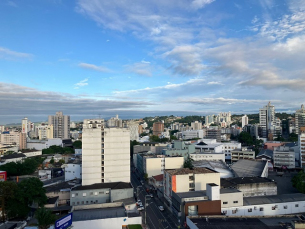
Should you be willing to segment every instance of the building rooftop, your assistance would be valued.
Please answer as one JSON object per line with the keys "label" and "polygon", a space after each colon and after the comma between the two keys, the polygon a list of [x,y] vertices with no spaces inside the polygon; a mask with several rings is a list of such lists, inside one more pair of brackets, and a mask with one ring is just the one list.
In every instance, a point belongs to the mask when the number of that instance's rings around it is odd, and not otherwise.
{"label": "building rooftop", "polygon": [[101,208],[93,209],[77,210],[73,211],[73,221],[83,221],[99,219],[103,219],[121,217],[125,217],[126,215],[124,207],[113,207],[111,208]]}
{"label": "building rooftop", "polygon": [[202,197],[207,196],[206,191],[190,191],[188,192],[182,192],[176,193],[181,199],[184,198],[200,197]]}
{"label": "building rooftop", "polygon": [[249,197],[245,197],[243,202],[244,204],[244,206],[254,205],[267,204],[273,204],[280,203],[293,202],[304,201],[305,199],[305,194],[299,193],[289,193],[291,194],[287,194],[268,196],[263,196]]}
{"label": "building rooftop", "polygon": [[10,159],[19,158],[23,158],[27,156],[22,153],[14,153],[12,154],[6,155],[0,158],[3,160]]}
{"label": "building rooftop", "polygon": [[268,149],[263,149],[258,153],[259,154],[255,157],[266,156],[272,159],[273,157],[273,151]]}
{"label": "building rooftop", "polygon": [[229,188],[225,189],[220,189],[220,194],[221,194],[231,193],[242,192],[238,190],[233,188]]}
{"label": "building rooftop", "polygon": [[82,186],[78,186],[74,188],[73,187],[73,191],[82,190],[101,189],[109,188],[112,189],[125,189],[132,188],[131,184],[130,183],[122,182],[113,182],[111,183],[98,183],[90,185]]}
{"label": "building rooftop", "polygon": [[56,183],[56,184],[45,187],[44,187],[46,191],[46,193],[53,192],[59,192],[65,190],[69,190],[77,184],[80,184],[80,180],[71,180],[71,181]]}
{"label": "building rooftop", "polygon": [[217,173],[217,172],[209,168],[196,168],[196,167],[193,169],[185,168],[169,170],[164,170],[167,171],[169,174],[174,175],[180,175],[191,174],[195,174],[212,173]]}
{"label": "building rooftop", "polygon": [[236,176],[241,177],[252,177],[252,176],[256,177],[261,176],[264,169],[267,163],[267,161],[259,161],[242,159],[234,163],[231,167],[234,172],[235,172]]}
{"label": "building rooftop", "polygon": [[261,221],[260,219],[256,218],[215,218],[209,217],[208,220],[204,217],[205,218],[191,218],[191,221],[196,225],[198,229],[238,229],[242,228],[261,229],[278,229],[283,228],[280,224],[269,226]]}
{"label": "building rooftop", "polygon": [[223,178],[234,177],[234,175],[228,166],[221,160],[216,161],[202,160],[198,160],[200,161],[195,161],[193,162],[193,166],[197,168],[201,167],[205,167],[216,171],[220,173],[220,177]]}
{"label": "building rooftop", "polygon": [[221,181],[221,188],[227,188],[234,187],[239,184],[253,184],[262,183],[275,182],[270,179],[261,177],[237,177],[233,178],[222,178]]}
{"label": "building rooftop", "polygon": [[160,175],[152,176],[154,180],[158,181],[162,181],[163,179],[163,174],[158,174]]}
{"label": "building rooftop", "polygon": [[57,196],[55,197],[51,197],[47,199],[47,204],[55,204],[57,201],[59,197]]}

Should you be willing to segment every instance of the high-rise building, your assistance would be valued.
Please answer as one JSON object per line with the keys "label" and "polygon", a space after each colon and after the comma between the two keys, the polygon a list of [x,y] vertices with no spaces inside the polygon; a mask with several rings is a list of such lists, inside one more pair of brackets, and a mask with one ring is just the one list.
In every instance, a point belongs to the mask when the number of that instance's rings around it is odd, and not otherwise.
{"label": "high-rise building", "polygon": [[103,119],[85,119],[83,123],[82,138],[82,185],[89,185],[97,183],[122,182],[130,182],[130,133],[128,129],[124,128],[105,128],[105,124]]}
{"label": "high-rise building", "polygon": [[26,118],[22,119],[22,128],[21,133],[26,133],[26,135],[29,131],[28,130],[28,120],[29,119]]}
{"label": "high-rise building", "polygon": [[271,131],[271,125],[272,127],[274,120],[275,122],[275,109],[273,105],[272,106],[270,102],[268,104],[259,110],[259,117],[260,125],[262,132],[261,131],[262,135],[261,137],[266,138],[268,137],[269,131],[270,129]]}
{"label": "high-rise building", "polygon": [[131,141],[135,140],[138,141],[139,139],[139,124],[137,122],[129,121],[127,124],[127,128],[129,129],[130,133],[130,139]]}
{"label": "high-rise building", "polygon": [[248,124],[248,117],[249,116],[245,115],[243,116],[242,117],[242,128],[246,125]]}
{"label": "high-rise building", "polygon": [[154,123],[153,124],[153,135],[157,136],[161,135],[162,132],[164,132],[164,123],[162,122],[156,122]]}
{"label": "high-rise building", "polygon": [[300,163],[302,168],[304,168],[305,166],[305,127],[301,127],[299,132],[300,132],[298,136],[299,139],[298,140],[299,147],[300,153]]}
{"label": "high-rise building", "polygon": [[27,134],[25,133],[21,133],[23,132],[19,133],[19,150],[26,149],[27,149]]}
{"label": "high-rise building", "polygon": [[301,106],[301,109],[297,110],[295,114],[295,128],[296,134],[299,134],[300,133],[300,129],[301,127],[305,127],[305,111],[303,103]]}
{"label": "high-rise building", "polygon": [[41,140],[42,139],[53,139],[53,125],[45,125],[44,123],[36,127],[37,131],[38,138]]}
{"label": "high-rise building", "polygon": [[201,130],[202,128],[202,123],[197,121],[193,122],[191,122],[191,128],[194,130]]}
{"label": "high-rise building", "polygon": [[63,112],[56,112],[56,115],[54,116],[50,115],[48,118],[48,125],[53,125],[53,138],[58,138],[65,139],[69,138],[70,128],[70,116],[66,115],[63,115]]}
{"label": "high-rise building", "polygon": [[119,119],[118,115],[115,116],[117,117],[114,117],[110,118],[107,122],[107,127],[123,127],[122,119]]}

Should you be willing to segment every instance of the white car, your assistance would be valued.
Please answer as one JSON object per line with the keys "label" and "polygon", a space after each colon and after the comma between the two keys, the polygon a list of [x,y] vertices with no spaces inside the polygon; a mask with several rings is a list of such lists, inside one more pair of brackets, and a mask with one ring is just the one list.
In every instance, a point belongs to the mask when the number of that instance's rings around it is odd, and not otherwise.
{"label": "white car", "polygon": [[164,207],[162,206],[158,206],[158,207],[160,211],[164,211]]}
{"label": "white car", "polygon": [[138,206],[137,210],[139,211],[144,210],[144,206],[142,204]]}
{"label": "white car", "polygon": [[140,199],[137,201],[137,205],[142,205],[142,203]]}

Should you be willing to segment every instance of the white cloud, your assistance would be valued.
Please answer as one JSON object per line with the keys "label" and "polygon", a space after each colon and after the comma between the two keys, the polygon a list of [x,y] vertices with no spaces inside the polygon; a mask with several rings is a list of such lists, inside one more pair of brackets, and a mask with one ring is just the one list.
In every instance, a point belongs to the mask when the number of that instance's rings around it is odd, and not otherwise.
{"label": "white cloud", "polygon": [[84,63],[80,63],[78,66],[82,68],[89,69],[101,72],[109,72],[109,69],[105,67],[101,66],[99,66],[92,64]]}
{"label": "white cloud", "polygon": [[7,5],[14,7],[18,7],[18,6],[15,2],[11,1],[9,1],[8,0]]}
{"label": "white cloud", "polygon": [[[227,98],[219,97],[217,98],[194,98],[180,99],[179,102],[182,103],[204,104],[222,105],[223,104],[264,104],[269,102],[269,100],[261,100],[245,99],[241,99]],[[273,100],[272,102],[274,103],[281,102],[280,100]]]}
{"label": "white cloud", "polygon": [[131,72],[139,75],[151,77],[152,75],[152,65],[151,67],[150,62],[142,61],[130,65],[126,65],[125,67],[127,72]]}
{"label": "white cloud", "polygon": [[87,80],[88,82],[88,78],[87,78],[83,80],[82,80],[79,82],[75,84],[74,85],[74,89],[79,89],[80,87],[87,86],[88,85]]}
{"label": "white cloud", "polygon": [[210,81],[212,82],[209,82],[206,84],[211,85],[224,85],[222,83],[214,81]]}
{"label": "white cloud", "polygon": [[204,7],[209,4],[210,4],[216,0],[193,0],[191,4],[191,7],[197,9],[203,8]]}
{"label": "white cloud", "polygon": [[9,49],[1,47],[0,48],[0,58],[5,59],[9,59],[7,60],[14,59],[24,58],[28,59],[32,57],[33,56],[32,54],[19,52],[13,51]]}

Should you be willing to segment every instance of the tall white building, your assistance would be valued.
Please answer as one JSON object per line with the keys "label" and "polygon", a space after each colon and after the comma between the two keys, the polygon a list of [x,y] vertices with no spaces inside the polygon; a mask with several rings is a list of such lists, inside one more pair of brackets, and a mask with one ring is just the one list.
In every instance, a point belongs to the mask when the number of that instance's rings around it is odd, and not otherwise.
{"label": "tall white building", "polygon": [[134,140],[138,141],[139,139],[139,124],[135,122],[131,121],[127,123],[127,128],[129,129],[130,133],[130,140],[134,141],[132,140]]}
{"label": "tall white building", "polygon": [[242,117],[242,128],[246,125],[248,124],[248,117],[249,116],[245,115],[243,116]]}
{"label": "tall white building", "polygon": [[301,109],[297,110],[295,114],[295,126],[296,134],[299,134],[300,133],[300,129],[301,127],[305,127],[305,111],[303,103],[301,106]]}
{"label": "tall white building", "polygon": [[305,130],[304,132],[300,132],[298,138],[299,136],[299,142],[298,140],[299,144],[300,156],[300,161],[301,167],[305,167]]}
{"label": "tall white building", "polygon": [[119,119],[118,115],[115,116],[117,117],[114,117],[110,118],[107,122],[107,127],[123,127],[122,119]]}
{"label": "tall white building", "polygon": [[130,133],[128,129],[122,128],[105,128],[103,119],[85,119],[83,123],[82,140],[82,185],[89,185],[97,183],[122,182],[130,182]]}
{"label": "tall white building", "polygon": [[24,133],[28,134],[27,133],[29,132],[28,127],[28,120],[29,119],[25,118],[23,119],[22,120],[22,128],[21,132]]}
{"label": "tall white building", "polygon": [[48,125],[53,125],[53,137],[56,138],[66,139],[69,138],[70,128],[70,116],[66,115],[63,115],[63,112],[56,112],[56,115],[54,116],[50,115],[48,118]]}
{"label": "tall white building", "polygon": [[262,136],[263,138],[267,138],[269,133],[269,131],[272,127],[272,125],[275,120],[275,107],[269,102],[268,104],[259,110],[259,116],[260,126],[262,130]]}
{"label": "tall white building", "polygon": [[47,125],[44,124],[40,125],[36,127],[37,131],[38,138],[41,140],[44,139],[53,139],[53,125]]}

